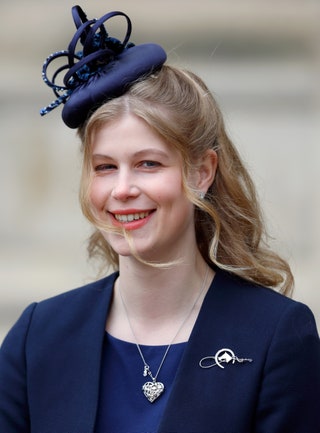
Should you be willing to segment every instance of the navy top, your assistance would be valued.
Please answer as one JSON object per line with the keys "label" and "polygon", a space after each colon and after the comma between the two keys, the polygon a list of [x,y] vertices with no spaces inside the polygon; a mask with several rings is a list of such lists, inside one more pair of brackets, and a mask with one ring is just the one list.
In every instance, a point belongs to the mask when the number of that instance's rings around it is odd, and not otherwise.
{"label": "navy top", "polygon": [[[169,397],[172,386],[182,355],[187,343],[178,343],[171,346],[156,380],[163,383],[165,388],[163,393],[151,404],[143,393],[142,387],[145,382],[153,380],[148,376],[143,376],[144,365],[137,348],[136,344],[120,340],[106,333],[104,341],[102,360],[100,386],[100,394],[95,433],[152,433],[156,432]],[[150,346],[140,345],[144,357],[151,370],[153,376],[155,376],[168,345]]]}

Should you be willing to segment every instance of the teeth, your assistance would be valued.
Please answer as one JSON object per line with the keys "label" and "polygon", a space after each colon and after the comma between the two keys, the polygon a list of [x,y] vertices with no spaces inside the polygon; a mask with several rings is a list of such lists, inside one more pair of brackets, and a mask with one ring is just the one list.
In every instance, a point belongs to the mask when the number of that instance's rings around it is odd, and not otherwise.
{"label": "teeth", "polygon": [[141,212],[139,213],[129,214],[123,215],[125,214],[116,214],[114,215],[117,221],[125,223],[126,222],[133,222],[131,221],[142,219],[148,216],[149,214],[149,212]]}

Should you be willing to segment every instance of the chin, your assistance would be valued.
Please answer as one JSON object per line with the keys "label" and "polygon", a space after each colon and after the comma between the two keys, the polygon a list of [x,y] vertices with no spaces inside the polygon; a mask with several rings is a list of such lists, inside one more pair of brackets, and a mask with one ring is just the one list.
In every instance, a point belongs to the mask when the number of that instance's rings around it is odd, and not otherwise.
{"label": "chin", "polygon": [[[133,251],[131,247],[128,242],[123,236],[119,235],[112,235],[108,234],[105,238],[108,243],[117,254],[122,257],[130,257],[130,256],[134,257],[135,253],[138,256],[145,257],[149,255],[150,249],[143,246],[138,245],[134,240],[132,240],[134,247]],[[148,257],[143,259],[148,260]]]}

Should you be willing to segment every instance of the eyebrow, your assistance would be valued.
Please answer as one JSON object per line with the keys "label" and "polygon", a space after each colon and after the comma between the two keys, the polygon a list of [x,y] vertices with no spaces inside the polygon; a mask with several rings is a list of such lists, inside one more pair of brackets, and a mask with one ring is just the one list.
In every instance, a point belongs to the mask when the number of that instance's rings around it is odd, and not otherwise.
{"label": "eyebrow", "polygon": [[168,154],[165,152],[161,150],[153,148],[148,148],[146,149],[142,149],[142,150],[135,153],[134,152],[134,156],[143,156],[146,154],[153,154],[168,158]]}
{"label": "eyebrow", "polygon": [[[150,154],[159,155],[157,156],[168,158],[168,154],[165,152],[161,150],[153,148],[147,148],[136,152],[133,155],[133,157],[142,157],[146,155]],[[100,158],[113,159],[113,157],[107,154],[93,153],[92,156],[92,158]]]}

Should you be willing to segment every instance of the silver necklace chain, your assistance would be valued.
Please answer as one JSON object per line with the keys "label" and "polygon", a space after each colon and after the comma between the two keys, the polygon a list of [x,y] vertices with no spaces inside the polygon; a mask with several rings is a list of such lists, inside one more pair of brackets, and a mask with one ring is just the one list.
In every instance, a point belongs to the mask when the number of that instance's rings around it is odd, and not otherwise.
{"label": "silver necklace chain", "polygon": [[144,366],[143,375],[145,378],[148,374],[152,380],[152,382],[147,382],[143,385],[142,389],[147,399],[152,403],[161,395],[164,390],[164,386],[162,382],[157,382],[157,378],[169,351],[173,343],[185,324],[189,318],[205,289],[209,271],[209,266],[207,266],[205,275],[198,295],[193,303],[191,308],[176,332],[171,341],[167,346],[155,376],[153,376],[150,367],[146,361],[133,329],[132,323],[131,323],[126,305],[124,301],[120,286],[119,287],[119,292],[121,300],[125,313],[131,332],[134,338],[137,349],[142,360]]}

